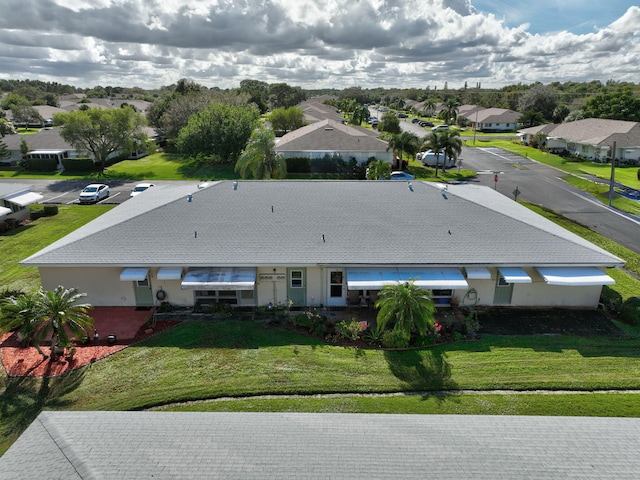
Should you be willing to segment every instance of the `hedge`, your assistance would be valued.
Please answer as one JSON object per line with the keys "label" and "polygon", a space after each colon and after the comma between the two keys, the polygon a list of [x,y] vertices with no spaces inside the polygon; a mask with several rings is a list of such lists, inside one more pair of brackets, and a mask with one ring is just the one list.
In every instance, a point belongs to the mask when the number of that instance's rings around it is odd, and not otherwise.
{"label": "hedge", "polygon": [[26,171],[39,172],[51,172],[56,170],[59,162],[55,159],[49,159],[27,158],[29,159],[22,160],[21,163],[22,168]]}
{"label": "hedge", "polygon": [[66,172],[86,172],[94,170],[95,166],[93,160],[89,158],[67,158],[62,161],[64,168]]}

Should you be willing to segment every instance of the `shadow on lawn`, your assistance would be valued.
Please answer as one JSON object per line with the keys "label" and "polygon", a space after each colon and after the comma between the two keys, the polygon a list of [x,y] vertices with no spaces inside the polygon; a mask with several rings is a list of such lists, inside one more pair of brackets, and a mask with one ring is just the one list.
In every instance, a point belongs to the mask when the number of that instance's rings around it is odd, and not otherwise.
{"label": "shadow on lawn", "polygon": [[0,456],[33,421],[44,408],[62,408],[66,405],[58,400],[59,398],[76,389],[83,381],[87,368],[82,368],[64,375],[53,377],[35,377],[29,376],[13,377],[6,379],[6,387],[0,395],[0,443]]}
{"label": "shadow on lawn", "polygon": [[427,350],[389,351],[384,351],[384,357],[388,364],[391,372],[398,379],[407,384],[409,390],[418,391],[424,391],[453,390],[457,389],[456,385],[451,378],[451,369],[450,365],[446,360],[446,354],[439,349],[431,349]]}

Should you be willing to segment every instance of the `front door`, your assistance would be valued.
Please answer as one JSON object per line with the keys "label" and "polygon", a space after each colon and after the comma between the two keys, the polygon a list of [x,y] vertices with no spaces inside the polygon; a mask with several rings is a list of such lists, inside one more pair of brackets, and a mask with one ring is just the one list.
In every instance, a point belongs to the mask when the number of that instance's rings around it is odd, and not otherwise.
{"label": "front door", "polygon": [[345,276],[344,270],[329,270],[328,282],[329,280],[327,303],[328,306],[346,306],[346,296],[347,290],[344,284]]}
{"label": "front door", "polygon": [[153,306],[154,304],[152,289],[148,277],[143,280],[134,282],[134,287],[136,302],[136,306]]}
{"label": "front door", "polygon": [[292,302],[292,306],[303,306],[307,305],[306,296],[306,268],[287,268],[287,275],[288,279],[287,298]]}
{"label": "front door", "polygon": [[513,284],[507,283],[502,275],[498,275],[498,279],[496,285],[494,295],[494,305],[506,305],[511,304],[513,287]]}

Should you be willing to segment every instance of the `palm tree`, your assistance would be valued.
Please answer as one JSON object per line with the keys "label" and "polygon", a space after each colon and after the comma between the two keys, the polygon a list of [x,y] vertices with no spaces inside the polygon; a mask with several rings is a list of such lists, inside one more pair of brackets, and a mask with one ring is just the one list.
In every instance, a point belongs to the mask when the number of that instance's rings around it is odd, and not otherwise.
{"label": "palm tree", "polygon": [[85,292],[80,294],[76,288],[67,289],[62,286],[58,286],[52,291],[45,291],[41,289],[35,293],[35,310],[39,320],[32,337],[35,344],[39,344],[48,337],[52,340],[52,359],[54,359],[54,345],[59,344],[65,346],[71,345],[69,334],[79,338],[87,336],[87,329],[93,329],[93,319],[86,313],[92,306],[88,304],[77,304],[78,300],[86,296]]}
{"label": "palm tree", "polygon": [[450,98],[445,101],[444,105],[441,111],[441,113],[447,123],[455,123],[457,119],[458,113],[458,108],[460,104],[458,100],[454,98]]}
{"label": "palm tree", "polygon": [[40,354],[44,357],[45,355],[41,350],[38,343],[33,341],[34,333],[38,326],[40,319],[37,312],[36,295],[22,294],[12,296],[2,299],[0,306],[0,331],[16,331],[20,338],[21,343],[23,347],[33,344]]}
{"label": "palm tree", "polygon": [[388,141],[388,146],[387,151],[391,149],[396,152],[398,152],[398,157],[400,161],[399,169],[402,169],[402,160],[404,152],[414,155],[417,153],[419,146],[419,138],[414,134],[404,130],[401,134],[392,134]]}
{"label": "palm tree", "polygon": [[453,159],[455,164],[461,152],[462,148],[462,141],[457,130],[452,130],[451,129],[442,131],[442,147],[444,154],[443,169],[446,168],[448,158],[449,159]]}
{"label": "palm tree", "polygon": [[437,100],[438,99],[431,98],[427,98],[429,99],[425,100],[423,106],[422,111],[426,117],[433,117],[436,110]]}
{"label": "palm tree", "polygon": [[435,130],[430,132],[429,136],[425,138],[421,149],[428,149],[433,151],[436,157],[435,170],[435,177],[438,177],[438,171],[439,157],[444,147],[444,140],[443,133],[446,130]]}
{"label": "palm tree", "polygon": [[246,147],[236,162],[235,171],[239,173],[242,178],[248,178],[249,174],[258,179],[285,178],[287,173],[286,166],[286,160],[279,154],[274,151],[275,143],[275,136],[272,130],[260,127],[253,131]]}
{"label": "palm tree", "polygon": [[391,170],[391,165],[387,162],[383,160],[375,160],[368,165],[367,170],[367,174],[366,176],[367,180],[379,180],[387,178],[390,178]]}
{"label": "palm tree", "polygon": [[413,332],[417,331],[420,336],[424,336],[433,328],[435,307],[428,290],[416,287],[412,280],[407,282],[384,286],[380,292],[375,306],[379,309],[376,319],[376,329],[379,334],[386,329],[388,325],[393,324],[393,330],[401,333],[408,340]]}
{"label": "palm tree", "polygon": [[367,121],[370,117],[370,113],[368,108],[361,104],[356,104],[351,119],[351,123],[355,125],[361,125],[363,121]]}

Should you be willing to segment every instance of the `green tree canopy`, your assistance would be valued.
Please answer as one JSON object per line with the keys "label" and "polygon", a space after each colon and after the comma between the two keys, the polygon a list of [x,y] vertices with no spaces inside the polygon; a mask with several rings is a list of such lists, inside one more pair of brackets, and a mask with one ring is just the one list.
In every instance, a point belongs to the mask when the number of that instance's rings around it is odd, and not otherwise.
{"label": "green tree canopy", "polygon": [[538,83],[534,85],[521,95],[518,101],[518,111],[523,112],[531,111],[538,112],[542,115],[543,119],[542,123],[547,119],[552,119],[554,110],[557,104],[556,94],[552,87],[542,85]]}
{"label": "green tree canopy", "polygon": [[447,123],[455,124],[458,116],[458,110],[460,106],[460,102],[455,98],[451,97],[445,101],[442,108],[440,113],[442,117],[445,121]]}
{"label": "green tree canopy", "polygon": [[269,104],[272,109],[281,108],[286,108],[294,106],[303,101],[306,100],[306,93],[299,87],[292,87],[285,83],[279,83],[275,84],[271,84],[269,88]]}
{"label": "green tree canopy", "polygon": [[396,115],[392,112],[384,112],[381,120],[378,126],[378,130],[382,132],[387,132],[393,134],[397,134],[401,133],[401,129],[400,125],[399,120]]}
{"label": "green tree canopy", "polygon": [[367,166],[366,173],[366,180],[376,180],[389,179],[391,172],[391,165],[389,162],[382,160],[374,160]]}
{"label": "green tree canopy", "polygon": [[43,119],[39,112],[34,107],[24,104],[16,105],[11,108],[12,113],[13,117],[13,121],[14,125],[25,124],[23,125],[38,124],[43,124]]}
{"label": "green tree canopy", "polygon": [[543,114],[541,112],[533,110],[526,110],[520,117],[518,121],[520,123],[526,128],[535,126],[543,124],[545,121]]}
{"label": "green tree canopy", "polygon": [[221,163],[233,162],[237,159],[247,143],[258,121],[259,115],[257,108],[245,106],[243,107],[224,104],[211,104],[206,109],[195,114],[189,119],[187,126],[182,129],[178,137],[177,146],[180,152],[190,156],[203,155],[207,156],[212,155]]}
{"label": "green tree canopy", "polygon": [[394,285],[386,285],[380,290],[378,299],[375,306],[379,309],[376,319],[376,328],[379,333],[392,326],[393,330],[401,333],[408,340],[414,332],[423,337],[434,327],[434,318],[435,308],[429,291],[415,286],[413,281],[402,283]]}
{"label": "green tree canopy", "polygon": [[91,108],[85,111],[80,110],[54,114],[54,123],[61,126],[60,135],[76,149],[87,151],[94,155],[94,160],[104,168],[105,163],[109,156],[116,152],[129,153],[136,144],[144,144],[147,140],[147,135],[142,131],[145,123],[145,117],[129,108],[110,109]]}
{"label": "green tree canopy", "polygon": [[633,89],[628,86],[619,86],[614,89],[610,89],[587,100],[582,107],[582,111],[584,118],[599,118],[621,120],[640,122],[640,98],[634,95]]}
{"label": "green tree canopy", "polygon": [[404,131],[398,134],[392,134],[389,139],[387,151],[391,149],[398,154],[401,161],[405,152],[413,157],[417,152],[420,145],[420,140],[417,135],[407,131]]}
{"label": "green tree canopy", "polygon": [[255,103],[260,111],[261,114],[265,113],[268,109],[269,91],[269,84],[259,80],[245,79],[240,82],[240,90],[249,94],[249,98],[250,102]]}
{"label": "green tree canopy", "polygon": [[305,125],[304,111],[297,107],[294,106],[286,108],[279,108],[275,109],[269,114],[268,119],[274,132],[277,136],[281,136],[287,133],[287,132],[295,130]]}
{"label": "green tree canopy", "polygon": [[242,178],[247,178],[251,175],[256,179],[282,179],[287,177],[286,160],[279,154],[274,151],[275,143],[275,136],[272,130],[263,127],[259,127],[253,131],[250,137],[249,142],[236,163],[235,171],[239,173]]}
{"label": "green tree canopy", "polygon": [[11,152],[9,151],[7,145],[3,142],[5,141],[0,140],[0,160],[3,160],[8,158],[11,156]]}

